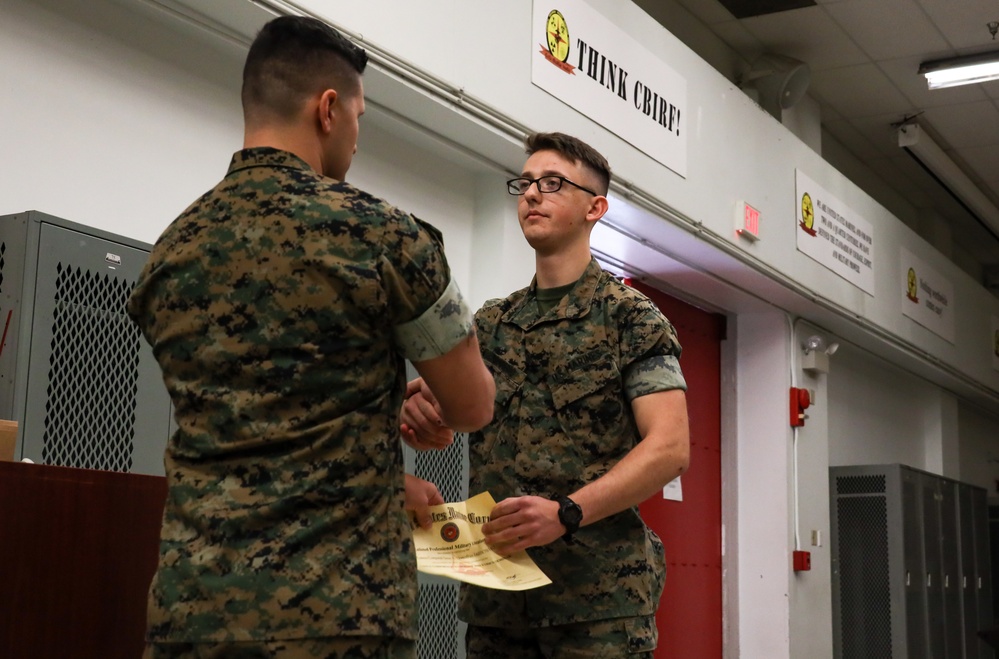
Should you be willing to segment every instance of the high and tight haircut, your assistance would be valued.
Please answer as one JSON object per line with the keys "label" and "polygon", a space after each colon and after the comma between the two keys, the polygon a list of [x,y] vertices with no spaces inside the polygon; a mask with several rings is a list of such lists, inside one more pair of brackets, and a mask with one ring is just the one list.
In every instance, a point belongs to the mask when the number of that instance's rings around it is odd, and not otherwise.
{"label": "high and tight haircut", "polygon": [[367,64],[367,55],[363,49],[355,45],[326,23],[309,17],[283,16],[270,21],[260,30],[249,50],[243,71],[242,98],[245,120],[250,121],[263,118],[293,119],[307,98],[330,88],[347,97],[360,93],[360,78]]}
{"label": "high and tight haircut", "polygon": [[611,170],[606,158],[595,149],[578,138],[560,132],[540,133],[529,134],[525,139],[525,147],[528,155],[532,155],[536,152],[544,150],[552,150],[569,160],[582,165],[596,175],[600,184],[597,191],[602,195],[607,195],[611,178]]}

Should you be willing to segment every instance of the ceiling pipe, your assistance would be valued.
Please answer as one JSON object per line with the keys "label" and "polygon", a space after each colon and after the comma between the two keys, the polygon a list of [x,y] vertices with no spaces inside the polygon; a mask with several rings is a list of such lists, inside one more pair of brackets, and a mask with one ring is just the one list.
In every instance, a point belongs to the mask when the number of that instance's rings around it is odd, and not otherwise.
{"label": "ceiling pipe", "polygon": [[914,157],[931,173],[971,212],[999,239],[999,208],[992,201],[957,165],[936,142],[930,138],[918,123],[910,122],[899,126],[897,130],[898,144]]}

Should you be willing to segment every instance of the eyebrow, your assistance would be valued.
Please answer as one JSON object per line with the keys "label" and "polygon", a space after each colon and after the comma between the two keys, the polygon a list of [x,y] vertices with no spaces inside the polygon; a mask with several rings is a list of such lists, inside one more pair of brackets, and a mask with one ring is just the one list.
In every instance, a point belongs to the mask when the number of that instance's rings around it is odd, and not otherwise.
{"label": "eyebrow", "polygon": [[[565,174],[556,170],[543,170],[541,174],[539,174],[537,178],[548,176],[560,176],[565,178],[569,178]],[[520,176],[524,178],[536,178],[529,174],[531,172],[523,171]]]}

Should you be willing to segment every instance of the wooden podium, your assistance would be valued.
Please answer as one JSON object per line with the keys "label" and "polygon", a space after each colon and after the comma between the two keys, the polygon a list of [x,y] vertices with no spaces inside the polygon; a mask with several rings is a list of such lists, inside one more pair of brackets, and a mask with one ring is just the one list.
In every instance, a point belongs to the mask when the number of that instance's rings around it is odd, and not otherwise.
{"label": "wooden podium", "polygon": [[161,477],[0,461],[0,657],[7,659],[138,659],[143,652],[147,591],[158,560],[158,542],[167,482]]}

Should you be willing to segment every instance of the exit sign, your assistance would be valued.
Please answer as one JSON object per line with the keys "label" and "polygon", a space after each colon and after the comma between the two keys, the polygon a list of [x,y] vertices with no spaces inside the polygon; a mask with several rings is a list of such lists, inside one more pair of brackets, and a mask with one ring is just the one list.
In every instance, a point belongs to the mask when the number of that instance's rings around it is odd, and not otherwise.
{"label": "exit sign", "polygon": [[745,202],[741,201],[737,203],[736,214],[736,233],[741,237],[754,242],[759,239],[759,230],[760,212]]}

